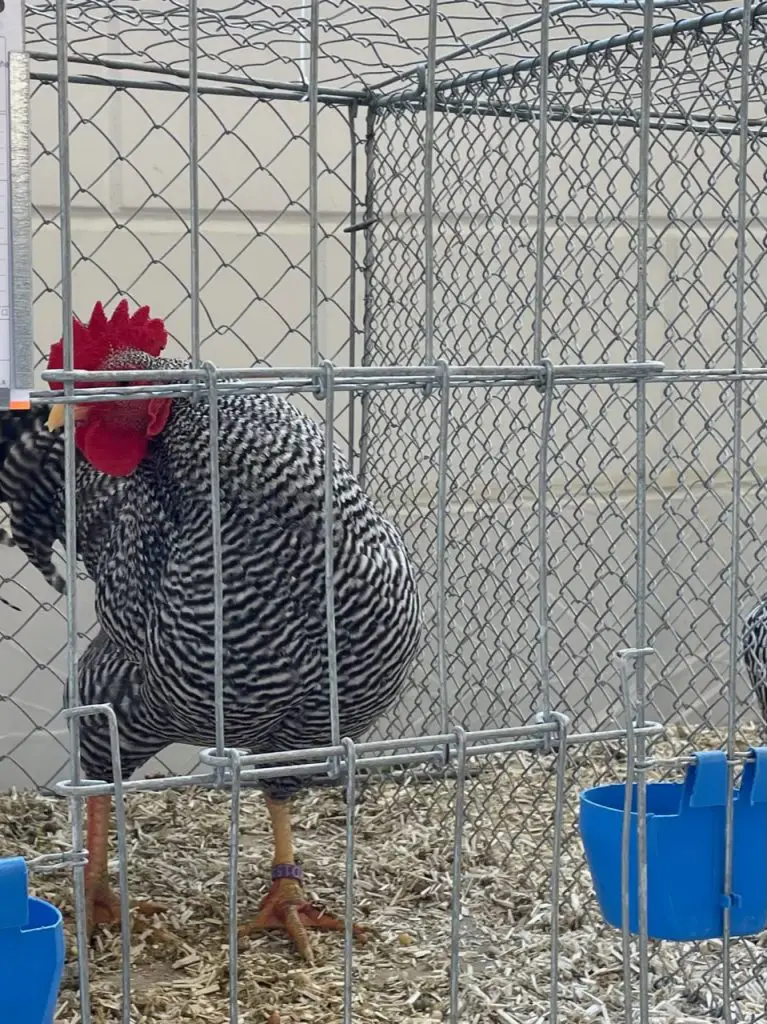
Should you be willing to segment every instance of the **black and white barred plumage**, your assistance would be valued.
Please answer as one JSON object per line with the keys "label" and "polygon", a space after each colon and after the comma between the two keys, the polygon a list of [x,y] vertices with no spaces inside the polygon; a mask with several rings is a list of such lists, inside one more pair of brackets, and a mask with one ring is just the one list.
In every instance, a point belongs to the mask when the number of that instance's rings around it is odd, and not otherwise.
{"label": "black and white barred plumage", "polygon": [[767,733],[767,597],[764,597],[752,610],[745,619],[742,635],[743,656],[750,682],[756,694],[761,713],[763,730]]}
{"label": "black and white barred plumage", "polygon": [[[51,586],[61,594],[65,591],[65,583],[52,561],[53,546],[60,530],[57,495],[63,486],[63,462],[61,456],[61,439],[44,429],[51,406],[37,403],[28,410],[0,413],[0,504],[10,505],[11,532],[0,528],[0,544],[4,546],[20,546]],[[32,481],[40,486],[33,490]]]}
{"label": "black and white barred plumage", "polygon": [[[165,428],[133,475],[116,479],[99,473],[77,452],[77,552],[95,586],[100,634],[80,660],[80,690],[83,703],[112,702],[120,725],[122,769],[126,777],[171,742],[214,745],[214,617],[207,404],[176,400]],[[227,745],[263,752],[325,744],[331,739],[324,577],[324,435],[316,424],[279,396],[239,394],[219,398],[223,588],[225,725]],[[398,531],[371,506],[339,451],[334,452],[335,615],[341,734],[359,739],[402,690],[421,639],[421,606],[413,570]],[[64,437],[44,429],[47,408],[6,416],[0,475],[0,499],[9,503],[13,540],[54,586],[61,586],[51,559],[52,543],[64,540]],[[95,718],[82,721],[84,771],[92,778],[111,779],[109,744],[104,723]],[[301,784],[294,779],[270,782],[266,788],[274,796],[290,796]]]}

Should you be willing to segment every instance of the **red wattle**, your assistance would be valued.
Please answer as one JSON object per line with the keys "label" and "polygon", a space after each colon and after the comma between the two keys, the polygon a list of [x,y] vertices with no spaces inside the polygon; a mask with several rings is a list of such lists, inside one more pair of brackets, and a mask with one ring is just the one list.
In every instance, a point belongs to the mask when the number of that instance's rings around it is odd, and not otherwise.
{"label": "red wattle", "polygon": [[146,454],[149,442],[147,436],[133,429],[113,424],[106,424],[100,419],[90,419],[78,425],[76,432],[76,442],[86,459],[99,471],[109,475],[121,477],[132,475]]}

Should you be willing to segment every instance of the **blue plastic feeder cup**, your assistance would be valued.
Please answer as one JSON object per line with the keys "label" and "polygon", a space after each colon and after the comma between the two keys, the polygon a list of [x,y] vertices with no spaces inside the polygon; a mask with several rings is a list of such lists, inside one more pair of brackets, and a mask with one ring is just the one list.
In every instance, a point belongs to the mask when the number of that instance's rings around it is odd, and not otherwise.
{"label": "blue plastic feeder cup", "polygon": [[5,1024],[52,1024],[63,971],[64,959],[64,943],[62,915],[56,907],[46,901],[28,896],[27,866],[23,858],[0,859],[0,1023]]}
{"label": "blue plastic feeder cup", "polygon": [[[731,906],[731,934],[752,935],[767,928],[767,747],[752,748],[734,796],[733,861],[732,893],[724,893],[725,807],[727,788],[727,759],[723,751],[698,752],[682,783],[647,783],[647,889],[648,931],[650,938],[685,941],[722,937],[724,907]],[[580,831],[595,891],[605,920],[617,928],[621,928],[621,846],[625,792],[623,783],[591,788],[580,793]],[[632,798],[629,862],[629,929],[636,935],[638,929],[636,784]]]}

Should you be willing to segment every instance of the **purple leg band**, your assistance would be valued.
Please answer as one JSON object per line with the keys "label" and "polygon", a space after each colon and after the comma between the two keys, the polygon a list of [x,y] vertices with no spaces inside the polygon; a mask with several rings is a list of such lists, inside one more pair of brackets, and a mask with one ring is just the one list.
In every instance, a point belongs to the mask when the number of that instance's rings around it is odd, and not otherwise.
{"label": "purple leg band", "polygon": [[282,879],[293,879],[301,883],[303,880],[303,873],[301,868],[295,864],[277,864],[272,866],[272,880],[275,881]]}

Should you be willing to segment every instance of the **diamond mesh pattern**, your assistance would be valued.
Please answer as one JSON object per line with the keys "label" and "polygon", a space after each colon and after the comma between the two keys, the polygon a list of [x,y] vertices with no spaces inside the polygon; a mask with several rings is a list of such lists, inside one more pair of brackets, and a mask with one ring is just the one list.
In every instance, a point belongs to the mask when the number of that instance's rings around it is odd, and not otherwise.
{"label": "diamond mesh pattern", "polygon": [[[450,716],[475,728],[525,721],[538,705],[536,480],[542,409],[535,394],[460,391],[451,400],[447,583]],[[737,130],[740,28],[730,26],[657,40],[654,50],[649,227],[647,354],[673,368],[732,369],[735,301]],[[732,465],[732,383],[720,381],[648,386],[648,640],[658,654],[647,662],[648,717],[684,723],[682,736],[692,751],[713,742],[708,728],[724,726],[729,632]],[[532,362],[536,247],[538,82],[535,71],[467,86],[444,83],[435,128],[435,353],[451,363]],[[636,359],[636,270],[639,48],[624,47],[551,66],[549,144],[543,340],[546,353],[555,363]],[[553,706],[568,711],[577,731],[619,724],[623,713],[618,680],[608,655],[634,639],[636,579],[636,390],[612,387],[556,391],[550,454],[549,599]],[[410,97],[376,111],[373,159],[377,222],[369,240],[370,292],[364,360],[385,365],[423,359],[423,234],[414,226],[424,185],[423,175],[424,113]],[[427,642],[415,705],[421,732],[440,728],[433,681],[438,650],[435,480],[439,398],[387,395],[369,400],[363,433],[368,485],[393,512],[399,508],[429,590]],[[764,287],[762,277],[766,215],[764,173],[764,26],[756,21],[751,36],[754,112],[748,155],[750,201],[746,227],[746,364],[763,367]],[[759,383],[745,387],[740,604],[747,612],[765,586],[758,545],[766,530]],[[545,809],[531,804],[523,833],[508,834],[501,811],[494,828],[479,813],[492,802],[492,777],[472,783],[467,828],[496,864],[525,848],[530,870],[551,857]],[[687,979],[684,1013],[721,1012],[721,986],[714,967],[703,990],[694,980],[702,951],[689,947],[670,959],[653,944],[651,985],[661,994],[672,979]],[[752,943],[735,945],[737,992],[763,990],[763,969]],[[594,746],[572,756],[565,804],[574,817],[583,764],[593,771],[601,752]],[[585,865],[564,900],[575,919],[593,914]],[[738,680],[739,740],[757,713],[745,678]],[[529,892],[530,874],[519,897],[546,903],[549,875]],[[582,857],[575,827],[564,835],[563,859]],[[537,757],[522,772],[515,800],[541,769]],[[604,747],[603,781],[615,778],[614,751]],[[403,704],[395,724],[405,731],[413,711]],[[397,438],[396,486],[392,485],[393,438]]]}
{"label": "diamond mesh pattern", "polygon": [[[200,257],[201,356],[224,366],[307,365],[309,358],[308,105],[299,103],[271,104],[259,99],[234,106],[219,96],[200,97],[199,189],[201,206]],[[162,310],[170,333],[169,353],[190,355],[188,104],[185,95],[132,90],[74,82],[70,87],[73,227],[73,281],[76,311],[88,311],[98,298],[109,306],[120,294]],[[64,605],[12,550],[1,549],[2,595],[23,612],[3,607],[2,657],[11,670],[2,692],[3,727],[0,731],[0,774],[3,786],[49,786],[64,771],[66,735],[60,714],[66,670]],[[344,230],[365,186],[352,172],[352,155],[364,146],[364,117],[341,105],[322,107],[320,132],[331,141],[319,158],[319,200],[323,214],[319,228],[321,357],[348,366],[354,342],[352,289],[358,294],[361,266],[355,254],[356,238]],[[43,73],[32,85],[32,161],[35,327],[41,369],[50,343],[60,332],[61,286],[58,204],[50,201],[58,192],[57,88]],[[83,576],[78,624],[85,642],[96,627],[90,585]],[[146,771],[188,771],[196,757],[180,751],[149,765]],[[335,402],[338,444],[349,451],[349,402],[341,394]],[[322,406],[298,395],[295,401],[322,416]]]}
{"label": "diamond mesh pattern", "polygon": [[[537,397],[514,392],[505,399],[479,389],[454,394],[451,406],[448,650],[452,716],[474,727],[527,719],[538,698],[535,483],[541,413]],[[532,359],[536,206],[537,70],[526,68],[496,79],[460,85],[457,64],[444,60],[435,135],[435,291],[437,352],[455,362],[514,362]],[[201,351],[222,365],[305,363],[308,349],[308,240],[306,230],[290,230],[308,217],[308,107],[252,98],[238,107],[211,92],[200,99]],[[732,346],[739,25],[733,24],[658,38],[654,54],[652,161],[665,172],[651,181],[650,232],[648,355],[672,366],[726,367]],[[556,361],[624,360],[635,353],[636,121],[639,51],[629,44],[551,63],[544,332],[547,354]],[[159,297],[178,348],[189,346],[188,109],[184,93],[117,88],[104,80],[71,84],[73,202],[87,212],[75,233],[75,293],[84,303],[128,293],[136,302]],[[556,396],[552,446],[550,599],[553,624],[552,666],[557,700],[591,726],[611,721],[620,708],[606,655],[632,634],[632,511],[624,481],[633,473],[635,415],[632,389],[574,390]],[[424,116],[417,98],[359,112],[342,105],[322,105],[320,171],[323,354],[340,363],[350,360],[350,297],[362,308],[358,271],[364,255],[368,278],[364,362],[414,363],[422,359],[423,243],[416,226],[422,208]],[[679,384],[650,399],[651,633],[663,653],[652,672],[661,712],[703,711],[703,720],[721,721],[721,711],[705,706],[721,694],[726,654],[729,406],[721,384]],[[436,661],[436,498],[438,398],[412,394],[369,396],[363,404],[366,481],[406,530],[421,560],[431,630],[417,685],[382,731],[421,731],[436,727],[442,715],[432,696]],[[764,322],[764,123],[755,116],[749,143],[747,338],[749,363],[763,363],[757,340]],[[31,4],[27,30],[41,57],[32,99],[34,192],[49,199],[57,172],[56,91],[41,55],[50,36],[50,6]],[[44,200],[35,207],[36,312],[42,353],[59,316],[58,212]],[[100,60],[115,38],[106,31],[106,7],[85,3],[71,5],[72,54]],[[367,211],[379,220],[351,255],[353,235],[344,233],[353,204],[362,216],[365,131],[371,134]],[[749,457],[744,554],[758,542],[762,473]],[[764,24],[756,19],[751,48],[754,112],[764,105]],[[110,8],[110,17],[134,19],[121,47],[160,24],[157,10]],[[589,15],[577,23],[555,18],[553,48],[566,26],[573,44],[600,37],[603,22]],[[745,454],[758,452],[761,427],[756,386],[749,391]],[[170,15],[156,46],[181,46]],[[346,5],[344,14],[376,21],[383,9]],[[389,15],[398,10],[411,29],[426,8],[392,6]],[[22,680],[51,668],[24,648],[32,669],[20,668]],[[338,402],[339,441],[348,445],[348,408]],[[760,590],[754,557],[743,581],[748,596]],[[147,48],[135,55],[173,66],[168,51]],[[201,13],[202,49],[216,18],[209,9]],[[693,697],[685,691],[691,663],[702,666]],[[722,449],[702,458],[703,427]],[[503,44],[494,48],[490,68],[511,59]],[[21,567],[14,565],[8,590],[24,587]],[[441,25],[444,54],[456,42]],[[415,55],[420,45],[415,29],[407,37]]]}
{"label": "diamond mesh pattern", "polygon": [[[309,361],[309,212],[306,12],[301,4],[210,0],[199,4],[201,354],[221,366],[304,365]],[[340,364],[414,364],[424,359],[424,115],[416,71],[426,55],[428,0],[324,3],[320,36],[320,354]],[[533,361],[538,156],[539,20],[526,2],[442,0],[438,21],[438,102],[434,140],[435,353],[453,364],[527,363]],[[162,310],[178,351],[189,351],[188,6],[181,0],[122,3],[70,0],[74,292],[78,311],[123,294]],[[544,353],[557,364],[637,359],[637,125],[641,40],[586,46],[638,28],[642,11],[563,8],[552,13],[543,320]],[[539,707],[537,478],[543,401],[534,390],[474,387],[450,394],[446,580],[447,718],[470,728],[520,724]],[[737,21],[659,34],[653,49],[646,356],[678,369],[732,370],[734,340],[740,25]],[[648,716],[681,723],[690,749],[717,741],[705,730],[723,726],[729,638],[733,381],[713,378],[648,385],[648,639],[658,654],[647,662]],[[556,389],[549,459],[549,594],[552,703],[579,731],[619,724],[623,713],[611,653],[634,640],[636,584],[636,388],[605,385]],[[441,731],[443,710],[438,695],[437,543],[440,395],[410,391],[380,393],[336,406],[338,443],[350,447],[372,495],[405,531],[421,574],[428,633],[412,689],[375,732],[384,736]],[[63,607],[15,552],[0,548],[1,595],[21,610],[2,607],[1,785],[46,786],[61,773],[66,756],[58,710],[66,667]],[[28,0],[27,33],[33,56],[32,140],[36,327],[41,358],[60,327],[54,7],[49,0]],[[523,849],[531,869],[503,921],[515,921],[549,898],[551,759],[522,756],[510,759],[520,780],[512,799],[540,790],[523,831],[510,831],[489,774],[469,781],[466,844],[485,849],[489,869]],[[767,9],[761,4],[750,29],[749,201],[746,224],[746,364],[764,367],[767,143]],[[767,530],[762,383],[745,385],[740,605],[745,613],[765,589],[761,544]],[[616,752],[601,742],[570,755],[565,859],[582,857],[573,821],[581,782],[616,777]],[[699,948],[670,952],[652,949],[653,981],[661,995],[669,978],[690,979]],[[677,1009],[693,1018],[719,1011],[720,962],[714,957],[709,987],[692,986]],[[594,912],[584,865],[562,911],[566,929]],[[737,943],[737,987],[764,985],[755,945]],[[728,8],[721,2],[681,4],[655,12],[657,26]],[[88,584],[80,593],[79,623],[84,644],[96,626]],[[744,678],[739,681],[739,740],[756,713]],[[147,770],[188,771],[195,756],[178,750]],[[371,222],[364,235],[346,232],[353,214]]]}
{"label": "diamond mesh pattern", "polygon": [[[647,356],[674,368],[731,369],[734,340],[739,74],[740,26],[730,25],[655,40],[649,236]],[[452,716],[476,729],[527,718],[537,702],[537,465],[541,425],[539,399],[528,394],[461,391],[453,395],[450,474],[448,601]],[[537,75],[526,71],[472,84],[443,82],[434,136],[435,268],[435,353],[451,363],[532,362],[537,206]],[[641,53],[638,45],[593,52],[585,59],[553,62],[549,85],[550,109],[543,331],[546,354],[556,363],[636,359],[637,108]],[[650,667],[650,714],[721,726],[728,648],[732,407],[732,384],[707,382],[648,388],[649,635],[659,654]],[[621,718],[621,701],[609,654],[634,637],[636,408],[634,388],[575,388],[556,393],[550,463],[550,601],[555,704],[574,716],[573,728],[602,727]],[[372,267],[365,360],[385,365],[423,359],[423,235],[413,228],[423,190],[423,152],[425,119],[417,100],[405,97],[374,114],[375,224],[367,260]],[[437,460],[437,398],[387,395],[369,400],[365,429],[369,486],[392,510],[408,507],[404,521],[428,580],[436,579],[436,513],[431,503]],[[766,294],[758,271],[764,260],[764,121],[755,116],[747,152],[753,192],[747,223],[746,365],[761,366]],[[752,602],[762,583],[754,544],[762,531],[757,385],[748,391],[743,458],[747,471],[741,589],[743,602]],[[433,589],[419,706],[430,710],[421,728],[437,726],[432,680],[437,648],[436,594]],[[755,111],[764,95],[764,25],[757,20],[750,39]],[[754,717],[744,680],[742,716]],[[396,437],[396,485],[390,478]]]}
{"label": "diamond mesh pattern", "polygon": [[[300,0],[202,0],[198,5],[198,47],[200,71],[210,82],[219,79],[230,86],[266,82],[303,86],[308,78],[309,13]],[[382,88],[400,79],[414,80],[427,55],[429,0],[335,0],[320,11],[320,83],[326,90]],[[98,67],[100,61],[121,61],[131,73],[159,72],[182,78],[188,74],[188,5],[186,0],[71,0],[67,6],[72,59]],[[436,59],[446,75],[508,65],[538,53],[540,30],[539,11],[523,0],[439,0]],[[642,11],[583,7],[552,5],[550,36],[552,50],[571,48],[641,28]],[[35,55],[52,57],[57,43],[52,0],[26,0],[28,45]],[[733,6],[721,0],[691,0],[655,10],[656,26]],[[686,92],[694,92],[695,82],[689,79]]]}

